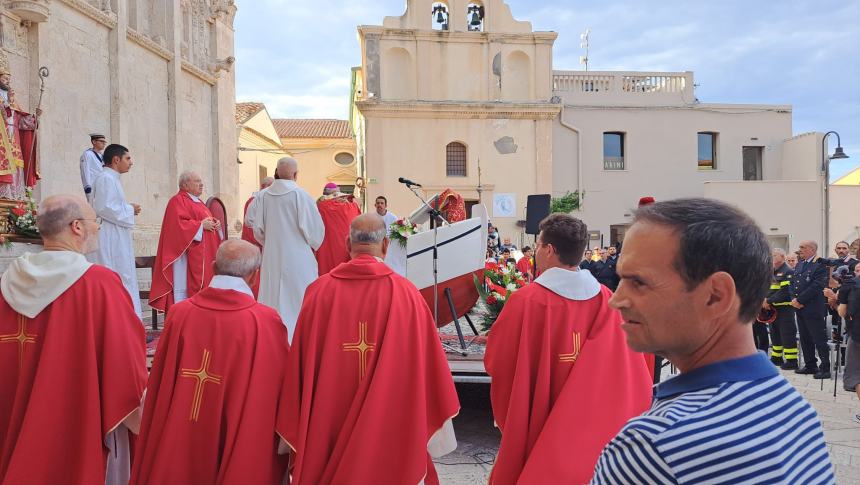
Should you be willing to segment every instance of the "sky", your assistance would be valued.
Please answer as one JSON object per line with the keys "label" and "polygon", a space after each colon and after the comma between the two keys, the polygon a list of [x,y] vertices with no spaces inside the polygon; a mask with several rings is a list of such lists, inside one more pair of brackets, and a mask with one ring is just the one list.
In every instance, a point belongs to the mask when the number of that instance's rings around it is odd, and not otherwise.
{"label": "sky", "polygon": [[[696,96],[702,103],[740,103],[793,105],[793,133],[837,131],[848,159],[831,162],[832,180],[860,166],[860,1],[856,0],[726,0],[714,3],[698,0],[647,2],[628,0],[585,1],[579,0],[507,0],[515,19],[532,21],[533,30],[558,32],[553,52],[554,70],[580,70],[580,33],[590,28],[589,70],[662,71],[695,71]],[[361,65],[356,29],[358,25],[381,25],[383,17],[401,15],[405,9],[405,0],[238,0],[235,24],[237,101],[263,101],[273,118],[347,118],[351,67]],[[836,145],[835,136],[830,135],[830,154]]]}

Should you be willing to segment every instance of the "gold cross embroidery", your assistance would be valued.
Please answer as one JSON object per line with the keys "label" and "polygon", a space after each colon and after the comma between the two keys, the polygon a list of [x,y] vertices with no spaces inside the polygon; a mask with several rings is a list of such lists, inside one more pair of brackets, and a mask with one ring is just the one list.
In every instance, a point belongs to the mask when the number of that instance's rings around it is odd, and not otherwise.
{"label": "gold cross embroidery", "polygon": [[208,368],[211,360],[211,355],[209,351],[204,348],[202,361],[199,369],[181,369],[181,377],[186,377],[196,379],[195,390],[189,420],[195,422],[198,420],[205,384],[209,382],[216,384],[220,384],[222,380],[222,376],[215,375],[210,373]]}
{"label": "gold cross embroidery", "polygon": [[560,362],[570,362],[572,363],[576,361],[580,353],[581,347],[581,335],[577,332],[573,332],[573,352],[568,354],[559,354]]}
{"label": "gold cross embroidery", "polygon": [[367,341],[367,322],[359,322],[359,341],[352,343],[343,343],[343,351],[355,351],[359,353],[359,382],[366,376],[366,353],[375,350],[375,343],[371,343]]}
{"label": "gold cross embroidery", "polygon": [[29,343],[35,344],[37,335],[33,334],[27,334],[26,331],[27,318],[19,314],[18,317],[18,332],[14,334],[0,335],[0,343],[6,343],[13,342],[18,344],[19,368],[19,372],[23,367],[25,345]]}

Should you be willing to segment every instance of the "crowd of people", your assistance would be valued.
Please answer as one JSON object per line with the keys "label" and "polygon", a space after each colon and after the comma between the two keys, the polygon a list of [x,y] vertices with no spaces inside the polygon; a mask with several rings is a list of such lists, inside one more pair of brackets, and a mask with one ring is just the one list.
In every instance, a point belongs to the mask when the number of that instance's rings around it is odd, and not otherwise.
{"label": "crowd of people", "polygon": [[[37,219],[45,251],[17,258],[0,281],[0,483],[203,484],[207,483],[390,484],[440,483],[432,461],[457,447],[452,419],[459,413],[458,397],[432,314],[417,288],[383,262],[389,248],[387,200],[375,199],[375,211],[361,215],[352,198],[329,186],[318,200],[298,186],[299,164],[287,156],[278,162],[275,177],[246,203],[245,240],[225,239],[223,229],[200,200],[203,186],[198,174],[184,172],[165,213],[150,299],[167,317],[151,370],[147,375],[143,326],[123,271],[108,265],[122,259],[138,207],[125,201],[118,178],[133,165],[127,148],[109,144],[86,198],[66,194],[44,199]],[[834,483],[833,472],[816,412],[755,346],[752,323],[774,286],[782,290],[765,236],[745,213],[722,202],[681,198],[640,207],[625,238],[622,258],[616,248],[599,249],[597,260],[583,261],[589,240],[586,223],[568,214],[553,214],[541,222],[534,248],[523,248],[524,270],[534,282],[513,293],[489,334],[484,363],[489,376],[493,418],[502,435],[490,482],[494,484],[535,483]],[[815,361],[818,313],[801,313],[827,294],[796,283],[819,275],[814,246],[803,245],[790,292],[792,306],[811,335],[807,373]],[[860,303],[846,279],[834,295],[847,326]],[[682,372],[652,389],[653,353],[665,357]],[[516,248],[491,230],[487,249],[505,260]],[[100,257],[95,265],[84,256],[95,253]]]}

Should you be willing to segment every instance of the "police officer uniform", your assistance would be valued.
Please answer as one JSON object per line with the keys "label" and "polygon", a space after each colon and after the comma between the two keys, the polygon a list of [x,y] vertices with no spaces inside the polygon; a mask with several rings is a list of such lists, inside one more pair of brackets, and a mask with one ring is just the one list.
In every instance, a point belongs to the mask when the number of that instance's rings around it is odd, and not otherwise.
{"label": "police officer uniform", "polygon": [[[822,291],[828,280],[828,268],[816,256],[808,260],[798,262],[791,285],[793,297],[804,307],[796,310],[797,323],[804,360],[804,368],[794,371],[799,374],[813,374],[818,379],[830,379],[830,358],[826,325],[827,303]],[[819,366],[816,360],[816,350],[821,361]]]}
{"label": "police officer uniform", "polygon": [[797,330],[795,322],[795,309],[791,305],[792,298],[791,285],[794,272],[787,264],[783,263],[780,267],[774,270],[771,286],[766,300],[777,313],[775,318],[770,327],[773,344],[771,348],[771,361],[775,364],[786,370],[798,368],[798,353],[796,337]]}

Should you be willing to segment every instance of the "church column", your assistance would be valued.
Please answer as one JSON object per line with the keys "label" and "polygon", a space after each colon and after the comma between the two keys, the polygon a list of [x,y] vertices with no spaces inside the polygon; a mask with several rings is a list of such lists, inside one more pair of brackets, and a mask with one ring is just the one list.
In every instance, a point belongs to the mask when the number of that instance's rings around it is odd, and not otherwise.
{"label": "church column", "polygon": [[212,89],[211,105],[212,113],[212,157],[213,193],[224,202],[229,218],[238,221],[242,213],[242,202],[248,194],[239,194],[239,168],[237,162],[238,151],[237,146],[238,142],[235,125],[235,89],[233,65],[234,60],[233,43],[234,33],[232,25],[236,6],[215,6],[212,16],[211,55],[211,72],[218,78]]}
{"label": "church column", "polygon": [[167,111],[168,141],[168,171],[171,181],[178,181],[179,171],[177,157],[180,134],[178,121],[180,117],[179,84],[182,73],[181,61],[182,57],[181,46],[183,33],[181,0],[173,0],[166,3],[166,33],[167,49],[172,52],[173,58],[167,63],[168,77],[167,95],[168,99]]}
{"label": "church column", "polygon": [[[123,144],[128,143],[128,121],[129,114],[124,102],[123,90],[128,86],[128,79],[130,75],[130,68],[127,51],[128,4],[127,0],[115,0],[117,23],[116,27],[110,31],[108,39],[109,47],[110,93],[110,138],[112,142]],[[135,147],[128,147],[133,151]]]}

